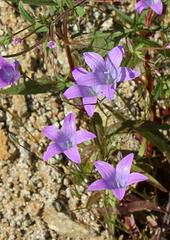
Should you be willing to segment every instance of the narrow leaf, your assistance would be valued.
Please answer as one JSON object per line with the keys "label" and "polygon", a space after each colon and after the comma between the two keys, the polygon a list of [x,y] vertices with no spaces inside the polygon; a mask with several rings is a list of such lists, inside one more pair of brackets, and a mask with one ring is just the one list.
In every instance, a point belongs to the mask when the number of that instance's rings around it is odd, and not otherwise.
{"label": "narrow leaf", "polygon": [[[53,92],[54,91],[61,90],[61,84],[59,82],[58,84],[54,81],[52,81],[48,78],[41,78],[39,79],[38,79],[22,83],[23,84],[16,85],[12,85],[12,86],[5,89],[0,90],[0,94],[15,95],[19,94],[21,95],[34,94],[43,93],[51,91]],[[59,84],[60,86],[58,86]]]}
{"label": "narrow leaf", "polygon": [[19,10],[20,14],[24,17],[23,18],[32,24],[36,22],[35,21],[33,17],[31,17],[31,16],[24,8],[22,1],[20,1],[19,4]]}
{"label": "narrow leaf", "polygon": [[[22,0],[23,3],[26,3],[30,5],[56,5],[56,3],[52,0]],[[19,3],[21,1],[19,0],[8,0],[15,3]]]}

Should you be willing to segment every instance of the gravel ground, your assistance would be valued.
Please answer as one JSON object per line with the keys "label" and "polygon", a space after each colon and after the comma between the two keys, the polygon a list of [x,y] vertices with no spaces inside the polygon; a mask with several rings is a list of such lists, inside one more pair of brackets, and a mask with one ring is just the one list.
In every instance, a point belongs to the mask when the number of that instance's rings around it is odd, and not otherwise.
{"label": "gravel ground", "polygon": [[[56,94],[49,93],[47,94],[41,94],[24,96],[18,95],[10,96],[0,95],[1,105],[8,111],[0,110],[0,217],[1,221],[0,228],[0,240],[25,239],[37,239],[41,240],[50,239],[95,239],[107,239],[107,232],[102,230],[101,226],[97,220],[94,213],[88,212],[85,208],[86,204],[91,193],[86,191],[88,184],[77,188],[80,193],[80,199],[73,194],[74,188],[70,178],[68,169],[61,164],[61,161],[65,161],[67,168],[71,165],[62,155],[58,156],[58,162],[52,157],[48,162],[50,165],[57,166],[57,170],[42,161],[43,152],[41,147],[49,145],[48,139],[41,133],[42,129],[52,124],[60,128],[64,118],[68,113],[72,112],[78,117],[79,111],[62,102]],[[23,74],[27,74],[30,78],[42,76],[43,58],[43,54],[37,49],[17,58],[21,64],[20,69]],[[4,35],[5,24],[14,32],[24,28],[27,24],[21,17],[4,2],[0,0],[0,12],[1,16],[0,27],[0,36]],[[6,49],[0,48],[2,55],[9,54],[23,50],[24,48],[34,44],[37,38],[34,34],[28,41],[16,46],[10,44]],[[124,144],[124,149],[136,151],[139,149],[139,142],[134,139],[132,135],[127,135],[126,139],[119,137],[118,141]],[[63,71],[69,67],[65,62],[65,52],[61,49],[57,49],[55,61],[58,69]],[[123,86],[122,93],[131,99],[139,97],[135,91],[135,85],[132,80],[132,83],[126,82]],[[110,104],[116,108],[124,108],[120,98],[117,96]],[[134,1],[129,4],[126,0],[123,6],[125,11],[133,11]],[[106,20],[102,22],[102,29],[109,28],[112,24],[111,20]],[[139,111],[138,116],[140,117],[142,107],[142,103],[136,103],[133,110]],[[90,20],[86,30],[89,31],[94,27]],[[86,123],[78,122],[82,129],[86,128]],[[110,123],[116,123],[117,119],[110,119]],[[9,139],[15,142],[19,142],[20,146],[18,144],[14,145]],[[100,18],[100,14],[96,11],[93,13]],[[50,70],[45,73],[50,76]],[[35,139],[38,139],[39,147],[35,140]],[[101,115],[104,122],[104,114]],[[48,65],[47,69],[51,69]],[[98,113],[101,110],[97,109]],[[73,29],[75,28],[73,23]],[[79,209],[76,211],[72,210]]]}

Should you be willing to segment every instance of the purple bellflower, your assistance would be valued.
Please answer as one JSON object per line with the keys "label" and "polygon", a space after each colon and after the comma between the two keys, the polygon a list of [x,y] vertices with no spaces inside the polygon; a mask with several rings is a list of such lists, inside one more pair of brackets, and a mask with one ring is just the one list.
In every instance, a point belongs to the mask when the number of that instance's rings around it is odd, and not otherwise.
{"label": "purple bellflower", "polygon": [[6,61],[1,55],[0,57],[0,88],[2,88],[6,86],[12,84],[10,85],[14,84],[14,82],[20,78],[20,74],[17,70],[17,68],[19,63],[20,62],[16,61],[11,64]]}
{"label": "purple bellflower", "polygon": [[54,126],[49,126],[44,129],[42,131],[44,135],[54,142],[48,146],[46,152],[45,152],[43,157],[43,161],[45,161],[54,156],[63,152],[70,160],[76,163],[81,163],[81,160],[80,155],[77,148],[77,144],[79,144],[85,141],[87,141],[96,137],[93,133],[86,131],[82,130],[76,131],[75,118],[74,114],[70,113],[65,117],[64,122],[62,128],[62,132],[61,130]]}
{"label": "purple bellflower", "polygon": [[[92,117],[94,113],[95,107],[97,100],[97,96],[101,94],[100,88],[99,84],[98,86],[86,86],[80,85],[81,81],[80,79],[79,83],[70,87],[64,92],[64,96],[68,99],[70,99],[78,97],[82,97],[82,101],[84,105],[84,107],[87,113],[90,117]],[[72,74],[75,80],[77,80],[81,77],[87,78],[86,77],[86,73],[87,75],[89,73],[83,68],[80,67],[75,69],[72,72]]]}
{"label": "purple bellflower", "polygon": [[124,157],[118,164],[116,168],[116,169],[111,165],[109,163],[102,161],[96,161],[94,164],[97,169],[101,175],[103,179],[99,179],[94,182],[89,186],[88,191],[95,191],[99,190],[110,189],[113,193],[117,199],[122,200],[125,194],[126,188],[131,184],[147,180],[148,178],[142,174],[138,173],[130,173],[130,171],[134,155],[131,153]]}
{"label": "purple bellflower", "polygon": [[139,15],[143,10],[144,8],[149,7],[159,15],[161,15],[163,10],[163,5],[161,1],[162,0],[140,0],[136,5],[136,10],[138,13]]}
{"label": "purple bellflower", "polygon": [[76,82],[78,85],[91,86],[96,86],[100,85],[102,94],[104,94],[107,98],[111,100],[113,99],[116,88],[116,83],[121,81],[125,81],[133,79],[139,76],[141,74],[137,71],[134,71],[131,69],[127,67],[120,67],[120,64],[122,60],[124,54],[124,50],[122,46],[117,46],[112,49],[107,55],[105,61],[99,54],[92,52],[88,52],[84,53],[85,61],[88,65],[91,68],[92,72],[88,72],[85,76],[83,75],[78,78]]}

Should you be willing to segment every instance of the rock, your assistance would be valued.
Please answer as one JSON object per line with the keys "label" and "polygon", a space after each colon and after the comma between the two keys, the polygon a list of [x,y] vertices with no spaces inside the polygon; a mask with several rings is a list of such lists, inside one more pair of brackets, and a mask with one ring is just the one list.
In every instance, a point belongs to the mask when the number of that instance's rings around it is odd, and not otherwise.
{"label": "rock", "polygon": [[7,138],[3,129],[1,129],[0,132],[0,156],[1,160],[8,159],[10,155],[8,152],[8,145],[7,147],[8,140],[8,136]]}
{"label": "rock", "polygon": [[28,213],[33,216],[36,216],[40,214],[40,212],[42,209],[44,205],[44,203],[42,201],[38,200],[33,200],[29,202],[27,208]]}
{"label": "rock", "polygon": [[88,229],[81,225],[71,220],[70,217],[65,214],[61,212],[57,212],[52,205],[50,205],[46,207],[43,213],[43,218],[46,223],[47,223],[49,228],[55,231],[60,235],[65,235],[68,237],[73,238],[80,237],[83,239],[92,234],[92,232]]}
{"label": "rock", "polygon": [[23,117],[27,114],[25,113],[28,113],[28,108],[25,100],[25,96],[21,95],[14,95],[13,98],[13,106],[18,115],[19,118]]}

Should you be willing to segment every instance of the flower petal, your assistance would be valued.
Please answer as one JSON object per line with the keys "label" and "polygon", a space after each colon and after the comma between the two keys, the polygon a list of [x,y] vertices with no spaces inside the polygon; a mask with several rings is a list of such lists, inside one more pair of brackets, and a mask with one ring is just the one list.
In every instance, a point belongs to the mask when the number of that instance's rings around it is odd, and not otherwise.
{"label": "flower petal", "polygon": [[14,74],[10,82],[10,84],[14,84],[14,82],[18,80],[20,78],[20,74],[17,70],[17,68],[19,63],[20,62],[16,61],[11,64],[11,65],[14,71]]}
{"label": "flower petal", "polygon": [[54,143],[50,144],[47,148],[46,152],[45,152],[43,157],[43,161],[45,161],[54,156],[57,154],[59,154],[63,151]]}
{"label": "flower petal", "polygon": [[116,172],[113,166],[106,162],[102,161],[96,161],[94,164],[97,169],[101,175],[107,185],[108,189],[110,189],[117,188],[116,179]]}
{"label": "flower petal", "polygon": [[73,138],[76,132],[75,117],[73,113],[68,114],[65,118],[64,121],[64,122],[62,126],[62,130],[65,136],[69,138],[67,139],[72,139],[72,136]]}
{"label": "flower petal", "polygon": [[[8,85],[9,85],[9,83],[4,81],[3,82],[3,78],[2,80],[1,77],[0,78],[0,89]],[[0,72],[0,76],[1,76],[2,76],[1,74],[1,70]]]}
{"label": "flower petal", "polygon": [[117,80],[118,82],[123,81],[127,81],[135,78],[139,76],[141,73],[137,71],[135,71],[127,67],[120,67],[119,71],[120,69],[118,80]]}
{"label": "flower petal", "polygon": [[13,67],[9,66],[11,67],[4,67],[3,69],[3,66],[0,70],[0,78],[2,82],[6,82],[7,84],[8,85],[9,85],[14,76],[14,71]]}
{"label": "flower petal", "polygon": [[163,11],[163,5],[161,1],[160,2],[154,5],[152,5],[149,7],[159,15],[161,15]]}
{"label": "flower petal", "polygon": [[77,81],[79,78],[88,73],[89,72],[85,69],[81,67],[77,67],[79,68],[75,68],[72,72],[73,78]]}
{"label": "flower petal", "polygon": [[88,191],[95,191],[108,189],[107,185],[104,180],[105,179],[101,179],[97,180],[90,185],[87,190]]}
{"label": "flower petal", "polygon": [[105,62],[103,58],[102,59],[101,55],[98,54],[93,52],[85,52],[84,55],[85,60],[86,64],[90,67],[92,71],[99,70],[99,69],[104,72],[105,72]]}
{"label": "flower petal", "polygon": [[11,65],[15,71],[17,70],[19,63],[20,62],[16,61],[11,64]]}
{"label": "flower petal", "polygon": [[82,91],[82,87],[76,84],[77,85],[74,85],[70,87],[65,91],[63,95],[68,99],[76,98],[79,97],[83,97]]}
{"label": "flower petal", "polygon": [[74,145],[74,146],[64,151],[64,154],[72,161],[79,164],[80,163],[81,163],[80,153],[79,155],[79,153],[76,145]]}
{"label": "flower petal", "polygon": [[48,138],[53,141],[57,143],[59,140],[64,139],[65,139],[65,137],[62,131],[56,127],[54,126],[49,126],[45,128],[42,130],[42,133]]}
{"label": "flower petal", "polygon": [[148,180],[148,178],[144,175],[140,173],[131,173],[128,178],[128,180],[126,184],[126,186],[130,185],[131,184],[143,181]]}
{"label": "flower petal", "polygon": [[136,10],[138,14],[142,14],[140,13],[142,12],[144,8],[148,7],[146,4],[141,1],[139,1],[136,5]]}
{"label": "flower petal", "polygon": [[106,85],[101,85],[101,90],[102,94],[103,94],[110,100],[112,100],[114,96],[116,88],[116,83],[112,84]]}
{"label": "flower petal", "polygon": [[124,188],[129,177],[131,167],[134,155],[132,152],[131,154],[129,154],[122,159],[117,165],[116,170],[116,180],[119,185],[119,187],[123,188],[123,186]]}
{"label": "flower petal", "polygon": [[81,130],[77,130],[79,131],[76,131],[76,145],[81,143],[85,141],[86,141],[96,138],[96,136],[92,133],[88,131]]}
{"label": "flower petal", "polygon": [[124,52],[123,46],[117,46],[115,47],[110,51],[106,57],[106,69],[111,69],[113,66],[116,70],[117,67],[118,69],[123,58]]}
{"label": "flower petal", "polygon": [[117,199],[122,200],[125,194],[126,188],[125,186],[125,188],[113,189],[112,190],[112,191],[114,195]]}
{"label": "flower petal", "polygon": [[81,76],[76,82],[78,85],[89,86],[101,85],[105,85],[106,83],[106,77],[104,73],[105,72],[100,71],[97,71],[93,72],[88,72],[85,76]]}
{"label": "flower petal", "polygon": [[92,117],[94,113],[96,105],[97,99],[97,97],[84,97],[83,100],[83,104],[86,111],[89,116]]}

